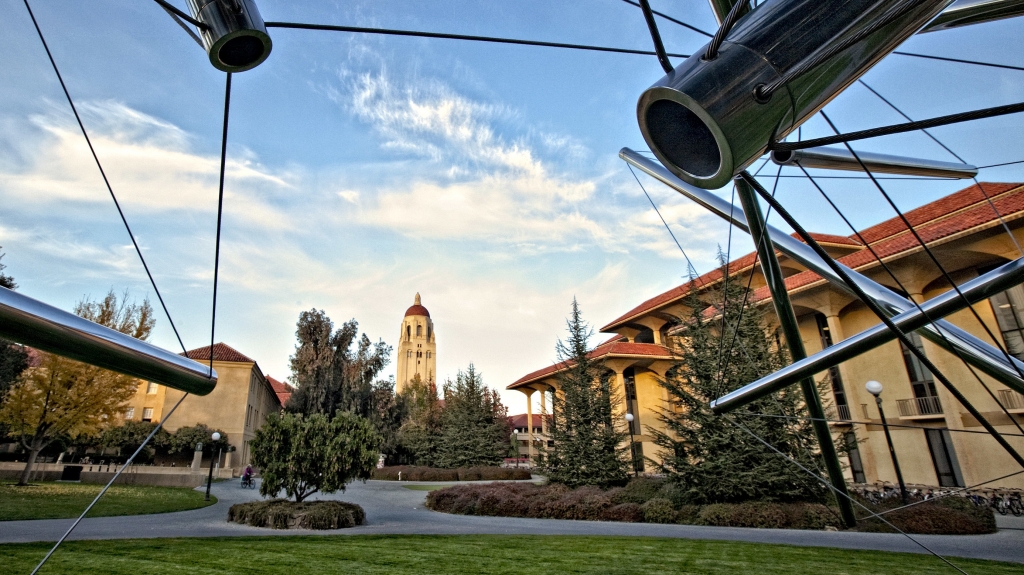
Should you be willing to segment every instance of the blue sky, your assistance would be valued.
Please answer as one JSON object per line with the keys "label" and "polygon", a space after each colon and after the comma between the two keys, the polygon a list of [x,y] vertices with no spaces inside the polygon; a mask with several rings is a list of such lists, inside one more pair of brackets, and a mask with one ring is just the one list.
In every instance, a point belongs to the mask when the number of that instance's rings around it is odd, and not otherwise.
{"label": "blue sky", "polygon": [[[595,327],[605,324],[641,301],[682,282],[686,264],[617,153],[622,146],[646,149],[635,120],[636,99],[663,74],[654,57],[436,40],[273,29],[274,52],[262,66],[234,76],[216,338],[257,359],[264,371],[285,378],[298,312],[316,307],[339,323],[354,317],[370,337],[394,344],[402,314],[418,290],[436,322],[442,378],[474,362],[488,384],[498,389],[555,359],[554,347],[574,295]],[[32,6],[187,347],[208,345],[218,170],[224,75],[155,3],[141,0],[36,0]],[[84,296],[99,297],[112,288],[155,299],[20,0],[0,0],[0,244],[22,293],[67,310]],[[402,28],[649,49],[650,38],[639,10],[619,0],[477,1],[260,1],[265,20]],[[916,119],[1022,100],[1024,73],[892,56],[864,76],[866,81]],[[1023,19],[913,37],[903,50],[1024,66],[1018,43]],[[938,129],[933,132],[969,161],[984,165],[1024,159],[1024,114]],[[643,180],[700,273],[711,269],[718,246],[727,247],[727,227],[663,186]],[[825,109],[844,132],[902,120],[861,86],[853,86]],[[783,178],[778,197],[815,231],[849,234],[808,184]],[[894,215],[865,181],[825,180],[827,189],[860,227]],[[962,182],[889,180],[884,184],[904,210],[965,187]],[[858,149],[951,160],[943,150],[918,133],[858,143]],[[654,7],[709,31],[715,27],[704,0],[653,0]],[[691,53],[704,46],[705,37],[662,20],[662,32],[669,51]],[[1024,181],[1019,165],[982,171],[982,181]],[[152,341],[171,350],[178,347],[166,320],[161,317]],[[804,138],[830,134],[818,117],[805,125]],[[513,413],[526,409],[521,394],[504,394]],[[751,251],[750,239],[736,234],[733,255]]]}

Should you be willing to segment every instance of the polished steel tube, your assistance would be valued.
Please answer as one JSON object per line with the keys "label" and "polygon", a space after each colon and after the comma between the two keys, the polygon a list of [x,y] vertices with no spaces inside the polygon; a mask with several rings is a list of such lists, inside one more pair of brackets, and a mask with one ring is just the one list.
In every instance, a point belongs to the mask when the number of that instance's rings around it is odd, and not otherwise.
{"label": "polished steel tube", "polygon": [[206,395],[213,390],[217,382],[216,371],[207,366],[48,305],[8,289],[0,287],[0,336],[28,346],[197,395]]}
{"label": "polished steel tube", "polygon": [[[883,324],[878,324],[804,359],[795,362],[771,374],[713,401],[711,407],[717,413],[724,413],[781,389],[895,339],[896,335]],[[968,307],[964,298],[973,303],[986,299],[1024,282],[1024,257],[999,267],[958,287],[965,298],[960,297],[955,290],[950,290],[921,304],[921,309],[914,308],[892,317],[892,321],[905,333],[920,329],[929,323],[929,318],[940,318]],[[1018,380],[1007,385],[1019,392],[1024,393],[1024,382]]]}
{"label": "polished steel tube", "polygon": [[816,147],[801,150],[789,151],[776,150],[771,152],[771,160],[778,165],[793,166],[799,165],[805,168],[812,168],[864,172],[865,167],[872,173],[882,173],[962,179],[974,178],[977,174],[979,168],[967,164],[935,161],[869,152],[857,152],[856,156],[846,148],[824,147]]}
{"label": "polished steel tube", "polygon": [[824,2],[820,0],[779,0],[763,3],[741,18],[727,35],[714,61],[703,60],[706,48],[701,48],[642,94],[637,105],[638,122],[644,138],[659,160],[685,182],[709,190],[727,185],[733,177],[764,153],[769,143],[785,137],[950,4],[953,0],[920,0],[890,23],[828,60],[791,80],[765,100],[754,96],[758,87],[771,84],[809,57],[867,28],[880,16],[906,0],[846,0],[842,2]]}
{"label": "polished steel tube", "polygon": [[[1019,374],[1024,371],[1024,363],[1012,357],[1010,362],[1002,352],[965,331],[944,320],[938,320],[919,329],[919,334],[948,351],[950,344],[972,365],[997,380],[1015,389],[1021,388],[1022,382]],[[681,181],[662,166],[624,147],[619,154],[622,159],[684,195],[744,231],[748,230],[742,209],[706,191]],[[771,226],[766,226],[776,249],[821,276],[835,288],[852,294],[852,290],[827,266],[809,246]],[[890,317],[917,308],[914,304],[878,283],[855,271],[844,269],[863,291]],[[936,326],[942,327],[942,336],[938,331]]]}
{"label": "polished steel tube", "polygon": [[254,0],[187,0],[188,6],[194,18],[206,25],[206,29],[201,29],[200,34],[211,63],[214,67],[225,72],[241,72],[254,68],[266,60],[272,50],[272,42]]}
{"label": "polished steel tube", "polygon": [[924,33],[943,30],[1021,16],[1024,15],[1024,0],[962,0],[947,8],[918,33]]}

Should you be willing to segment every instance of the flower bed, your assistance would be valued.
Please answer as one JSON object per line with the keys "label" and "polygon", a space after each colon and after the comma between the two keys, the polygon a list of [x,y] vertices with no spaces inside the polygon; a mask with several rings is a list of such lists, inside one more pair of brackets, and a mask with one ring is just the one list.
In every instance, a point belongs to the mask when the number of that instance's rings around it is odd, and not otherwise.
{"label": "flower bed", "polygon": [[[820,503],[754,501],[703,505],[688,505],[684,489],[664,480],[641,478],[631,481],[627,486],[604,490],[597,487],[584,487],[573,489],[557,484],[541,486],[525,483],[499,483],[480,485],[459,485],[433,491],[427,495],[426,506],[434,511],[471,515],[702,525],[711,526],[823,530],[840,528],[841,522],[836,510]],[[992,511],[977,508],[961,497],[924,504],[894,513],[887,519],[906,532],[955,534],[988,533],[996,531]],[[859,529],[865,531],[885,531],[888,527],[876,519],[859,522]]]}
{"label": "flower bed", "polygon": [[362,524],[365,520],[365,513],[359,505],[338,501],[313,501],[298,503],[283,499],[274,499],[235,504],[229,508],[228,521],[260,527],[268,527],[278,529],[304,529],[323,530],[353,527]]}
{"label": "flower bed", "polygon": [[529,480],[532,476],[529,470],[523,469],[495,467],[478,467],[450,469],[410,466],[392,466],[374,470],[372,479],[396,481],[477,481],[512,480]]}

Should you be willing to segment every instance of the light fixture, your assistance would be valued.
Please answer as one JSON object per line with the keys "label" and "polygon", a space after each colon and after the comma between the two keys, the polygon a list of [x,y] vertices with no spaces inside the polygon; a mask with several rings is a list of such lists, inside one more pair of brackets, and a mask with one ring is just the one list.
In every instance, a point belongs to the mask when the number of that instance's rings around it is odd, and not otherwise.
{"label": "light fixture", "polygon": [[221,439],[221,434],[218,432],[214,432],[211,437],[215,443]]}
{"label": "light fixture", "polygon": [[871,380],[865,383],[865,387],[868,392],[877,397],[881,394],[883,390],[883,386],[879,381]]}

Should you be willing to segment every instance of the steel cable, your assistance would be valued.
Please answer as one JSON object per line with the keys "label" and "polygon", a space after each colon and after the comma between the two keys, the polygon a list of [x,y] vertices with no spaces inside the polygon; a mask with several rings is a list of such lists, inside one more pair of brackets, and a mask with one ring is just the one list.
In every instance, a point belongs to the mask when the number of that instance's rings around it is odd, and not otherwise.
{"label": "steel cable", "polygon": [[[651,10],[652,13],[664,19],[710,38],[714,36],[713,35],[701,29],[656,10]],[[640,4],[632,0],[621,0],[624,2],[636,7],[641,7]]]}
{"label": "steel cable", "polygon": [[106,174],[72,98],[35,17],[27,0],[22,0],[25,6],[45,51],[88,147],[108,191],[114,203],[123,224],[129,236],[157,297],[183,352],[187,351],[184,344],[144,257]]}
{"label": "steel cable", "polygon": [[720,48],[725,38],[740,18],[748,12],[750,8],[748,0],[738,0],[733,6],[722,22],[719,28],[713,37],[706,50],[703,59],[709,61],[716,59]]}
{"label": "steel cable", "polygon": [[650,33],[659,62],[666,74],[670,74],[674,70],[673,66],[667,56],[665,50],[655,19],[649,4],[649,0],[639,0],[644,17]]}
{"label": "steel cable", "polygon": [[228,133],[232,74],[228,72],[226,76],[222,137],[219,177],[218,208],[217,215],[215,249],[215,257],[211,322],[211,338],[209,363],[211,375],[213,370],[217,298],[219,271],[219,262],[221,239],[226,159],[226,152]]}

